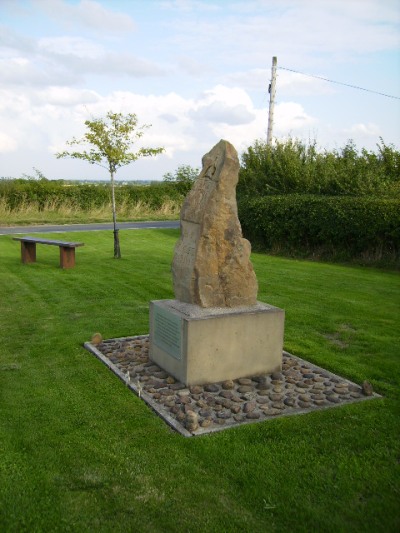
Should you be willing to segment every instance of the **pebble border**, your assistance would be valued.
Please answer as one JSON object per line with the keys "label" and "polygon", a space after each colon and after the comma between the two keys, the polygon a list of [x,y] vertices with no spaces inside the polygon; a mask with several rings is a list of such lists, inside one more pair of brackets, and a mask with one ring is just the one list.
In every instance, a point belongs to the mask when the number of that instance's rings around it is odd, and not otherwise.
{"label": "pebble border", "polygon": [[364,395],[362,387],[348,380],[284,351],[283,358],[282,371],[270,374],[189,387],[177,381],[160,367],[148,359],[149,335],[134,336],[105,340],[99,344],[85,343],[84,347],[97,357],[111,370],[136,394],[176,431],[187,437],[214,432],[243,424],[258,422],[281,416],[286,416],[305,413],[374,398],[382,397],[371,391],[369,395]]}

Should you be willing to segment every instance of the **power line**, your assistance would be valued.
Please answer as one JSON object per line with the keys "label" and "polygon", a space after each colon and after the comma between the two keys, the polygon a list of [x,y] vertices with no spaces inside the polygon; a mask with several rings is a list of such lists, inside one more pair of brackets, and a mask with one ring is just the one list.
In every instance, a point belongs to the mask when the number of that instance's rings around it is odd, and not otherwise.
{"label": "power line", "polygon": [[312,75],[301,72],[289,68],[281,67],[277,67],[279,69],[299,74],[305,76],[322,80],[328,82],[337,84],[364,91],[376,94],[390,98],[396,99],[400,100],[400,97],[383,93],[369,89],[349,84],[314,75]]}

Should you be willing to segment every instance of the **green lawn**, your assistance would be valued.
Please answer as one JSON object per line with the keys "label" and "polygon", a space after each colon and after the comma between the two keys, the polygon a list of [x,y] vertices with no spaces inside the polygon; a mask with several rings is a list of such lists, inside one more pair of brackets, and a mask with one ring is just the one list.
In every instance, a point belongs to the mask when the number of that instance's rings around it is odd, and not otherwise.
{"label": "green lawn", "polygon": [[9,236],[0,237],[0,531],[13,531],[230,532],[395,532],[399,531],[400,415],[399,371],[400,277],[396,272],[292,260],[256,254],[252,255],[260,286],[259,299],[286,309],[285,350],[360,383],[366,378],[384,398],[298,416],[287,417],[189,439],[174,432],[102,364],[81,346],[98,330],[106,338],[148,333],[148,300],[173,297],[170,268],[177,230],[120,231],[122,260],[113,260],[112,232],[61,234],[56,238],[86,242],[76,251],[77,267],[64,271],[58,268],[58,248],[38,245],[37,264],[21,265],[19,245]]}

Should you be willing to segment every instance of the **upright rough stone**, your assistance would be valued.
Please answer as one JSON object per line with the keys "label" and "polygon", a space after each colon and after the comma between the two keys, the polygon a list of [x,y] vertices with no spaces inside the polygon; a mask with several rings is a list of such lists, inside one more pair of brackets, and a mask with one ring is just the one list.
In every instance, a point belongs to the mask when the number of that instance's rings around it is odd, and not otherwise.
{"label": "upright rough stone", "polygon": [[251,250],[250,242],[243,238],[237,213],[236,190],[239,172],[239,162],[236,150],[229,142],[222,140],[202,159],[202,170],[185,200],[181,212],[181,236],[176,246],[172,268],[175,298],[180,301],[198,305],[205,308],[214,307],[234,307],[255,305],[257,297],[257,280],[249,258]]}

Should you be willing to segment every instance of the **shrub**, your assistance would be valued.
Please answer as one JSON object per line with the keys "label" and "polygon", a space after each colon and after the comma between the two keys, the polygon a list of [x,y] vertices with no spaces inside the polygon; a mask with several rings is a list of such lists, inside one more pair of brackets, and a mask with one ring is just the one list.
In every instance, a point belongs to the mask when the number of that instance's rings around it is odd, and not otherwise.
{"label": "shrub", "polygon": [[184,196],[188,193],[192,186],[195,180],[198,176],[200,172],[200,168],[194,168],[189,165],[180,165],[173,174],[169,172],[169,173],[164,174],[163,179],[165,184],[169,184],[170,188],[174,189]]}
{"label": "shrub", "polygon": [[391,197],[395,196],[400,197],[400,152],[392,146],[385,145],[382,138],[376,152],[365,150],[358,151],[354,143],[350,140],[342,149],[330,151],[318,151],[315,141],[308,144],[291,138],[287,142],[277,142],[273,145],[269,145],[259,139],[242,154],[242,163],[238,188],[238,195],[262,195],[299,193],[310,194],[367,196],[374,195]]}
{"label": "shrub", "polygon": [[[111,199],[110,183],[100,184],[74,184],[57,181],[21,179],[0,179],[0,198],[8,210],[16,211],[28,205],[42,211],[49,208],[54,209],[67,206],[71,208],[85,212],[95,208],[100,208],[109,204]],[[139,202],[157,210],[168,201],[178,202],[183,200],[186,193],[174,184],[159,182],[150,186],[132,185],[122,185],[116,184],[115,193],[118,211],[118,205],[133,206]]]}
{"label": "shrub", "polygon": [[244,198],[238,203],[239,213],[244,235],[250,240],[256,249],[287,253],[294,255],[313,255],[346,260],[358,258],[368,262],[382,261],[398,265],[400,256],[400,200],[396,199],[365,197],[333,197],[301,194],[268,196],[254,199]]}

